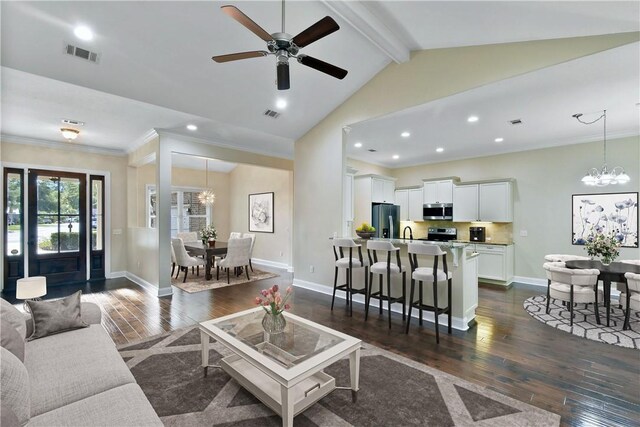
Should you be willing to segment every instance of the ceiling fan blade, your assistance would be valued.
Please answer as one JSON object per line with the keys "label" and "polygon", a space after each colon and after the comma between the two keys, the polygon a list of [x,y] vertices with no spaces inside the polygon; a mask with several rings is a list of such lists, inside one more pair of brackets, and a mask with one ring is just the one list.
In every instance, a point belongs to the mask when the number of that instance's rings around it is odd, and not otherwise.
{"label": "ceiling fan blade", "polygon": [[266,42],[273,41],[272,36],[268,33],[261,27],[237,8],[232,5],[225,5],[221,7],[223,12],[244,26]]}
{"label": "ceiling fan blade", "polygon": [[290,87],[290,82],[289,65],[287,62],[277,63],[277,86],[278,90],[288,90]]}
{"label": "ceiling fan blade", "polygon": [[260,57],[268,55],[268,52],[264,51],[250,51],[246,52],[242,52],[230,54],[215,56],[212,57],[212,60],[218,63],[221,63],[233,61],[245,59]]}
{"label": "ceiling fan blade", "polygon": [[297,35],[292,40],[297,46],[301,48],[306,46],[336,31],[340,28],[333,18],[326,16]]}
{"label": "ceiling fan blade", "polygon": [[299,55],[297,59],[299,63],[305,65],[314,69],[330,75],[338,79],[343,79],[348,73],[348,71],[341,68],[333,65],[312,57],[305,55]]}

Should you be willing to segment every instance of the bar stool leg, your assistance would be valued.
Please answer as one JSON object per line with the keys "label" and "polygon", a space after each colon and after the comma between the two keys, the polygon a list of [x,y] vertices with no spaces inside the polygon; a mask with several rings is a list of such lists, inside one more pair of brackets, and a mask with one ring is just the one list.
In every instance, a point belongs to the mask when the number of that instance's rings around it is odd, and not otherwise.
{"label": "bar stool leg", "polygon": [[332,311],[334,307],[335,294],[336,294],[338,275],[338,267],[335,267],[334,284],[332,300],[331,309]]}
{"label": "bar stool leg", "polygon": [[389,329],[391,329],[391,290],[390,292],[391,284],[391,277],[389,269],[387,272],[387,289],[388,293],[387,297],[388,305],[388,317]]}
{"label": "bar stool leg", "polygon": [[423,324],[423,308],[422,310],[423,302],[423,283],[422,281],[418,281],[419,291],[419,325],[422,326]]}
{"label": "bar stool leg", "polygon": [[570,293],[570,326],[574,325],[573,324],[573,315],[574,305],[573,301],[574,297],[573,292],[573,286],[571,286]]}
{"label": "bar stool leg", "polygon": [[408,314],[406,329],[406,334],[408,334],[410,325],[412,309],[413,307],[414,291],[415,285],[415,281],[412,277],[411,279],[411,283],[410,296]]}
{"label": "bar stool leg", "polygon": [[439,345],[439,313],[438,302],[437,295],[438,297],[437,283],[437,279],[434,279],[433,289],[434,305],[435,310],[434,311],[434,319],[436,336],[436,340]]}
{"label": "bar stool leg", "polygon": [[354,315],[353,314],[353,284],[352,286],[353,280],[353,269],[349,268],[351,269],[348,269],[348,277],[349,275],[348,282],[349,296],[350,316]]}
{"label": "bar stool leg", "polygon": [[365,321],[366,319],[366,314],[368,311],[368,296],[369,292],[368,287],[368,267],[365,266],[364,272],[365,280],[364,296],[365,302]]}
{"label": "bar stool leg", "polygon": [[451,334],[452,332],[452,279],[448,279],[448,291],[447,289],[448,295],[448,333]]}
{"label": "bar stool leg", "polygon": [[382,315],[383,309],[383,298],[382,298],[384,294],[383,291],[383,276],[381,273],[379,276],[379,296],[378,294],[379,300],[379,315]]}
{"label": "bar stool leg", "polygon": [[373,273],[369,272],[368,274],[369,280],[369,286],[367,294],[365,296],[366,300],[365,313],[365,322],[368,318],[368,313],[370,306],[371,293],[372,289],[371,290],[373,283]]}
{"label": "bar stool leg", "polygon": [[402,288],[403,286],[402,293],[402,311],[403,321],[407,320],[406,319],[406,272],[402,272]]}

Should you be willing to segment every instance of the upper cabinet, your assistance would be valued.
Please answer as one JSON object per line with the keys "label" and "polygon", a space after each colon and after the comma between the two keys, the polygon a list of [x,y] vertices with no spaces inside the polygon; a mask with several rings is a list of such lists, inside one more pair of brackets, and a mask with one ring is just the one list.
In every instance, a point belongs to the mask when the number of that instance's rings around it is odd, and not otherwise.
{"label": "upper cabinet", "polygon": [[366,175],[355,175],[353,183],[354,203],[354,224],[360,224],[364,222],[371,223],[372,219],[372,203],[388,203],[393,204],[395,201],[395,178],[380,175],[368,174]]}
{"label": "upper cabinet", "polygon": [[423,204],[444,203],[453,203],[453,180],[438,180],[436,181],[425,181],[423,187]]}
{"label": "upper cabinet", "polygon": [[371,177],[372,185],[372,203],[395,203],[395,183],[393,180],[387,179],[380,177]]}
{"label": "upper cabinet", "polygon": [[395,204],[400,207],[400,221],[409,221],[409,194],[407,188],[402,190],[395,190]]}
{"label": "upper cabinet", "polygon": [[423,190],[419,188],[415,189],[401,189],[395,191],[395,204],[400,206],[400,221],[423,221],[423,213],[422,209],[423,205]]}
{"label": "upper cabinet", "polygon": [[470,184],[468,185],[456,185],[453,189],[453,222],[470,222],[479,220],[478,189],[478,184]]}
{"label": "upper cabinet", "polygon": [[512,181],[499,181],[474,184],[466,184],[454,186],[453,193],[453,222],[470,222],[474,221],[495,222],[513,222],[513,206]]}

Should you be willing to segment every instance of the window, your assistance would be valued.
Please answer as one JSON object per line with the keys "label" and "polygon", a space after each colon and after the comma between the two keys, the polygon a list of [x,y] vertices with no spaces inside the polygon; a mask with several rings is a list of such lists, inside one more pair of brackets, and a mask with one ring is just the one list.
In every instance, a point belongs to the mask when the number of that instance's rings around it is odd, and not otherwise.
{"label": "window", "polygon": [[[200,203],[198,196],[201,190],[197,189],[174,189],[171,194],[171,236],[174,237],[180,232],[198,232],[207,225],[211,223],[212,211],[212,207]],[[151,228],[156,228],[156,192],[154,186],[147,186],[147,226]]]}

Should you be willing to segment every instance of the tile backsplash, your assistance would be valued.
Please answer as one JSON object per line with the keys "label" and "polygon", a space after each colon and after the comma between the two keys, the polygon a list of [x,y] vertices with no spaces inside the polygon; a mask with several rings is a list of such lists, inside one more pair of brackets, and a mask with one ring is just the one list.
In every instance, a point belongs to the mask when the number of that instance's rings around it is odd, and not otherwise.
{"label": "tile backsplash", "polygon": [[456,227],[459,240],[469,240],[469,227],[476,226],[481,226],[486,228],[486,240],[489,241],[504,243],[513,241],[513,223],[474,223],[468,222],[464,223],[460,222],[442,221],[427,221],[421,222],[401,221],[400,234],[402,238],[402,232],[405,226],[411,226],[415,238],[423,238],[427,236],[429,227],[447,228]]}

